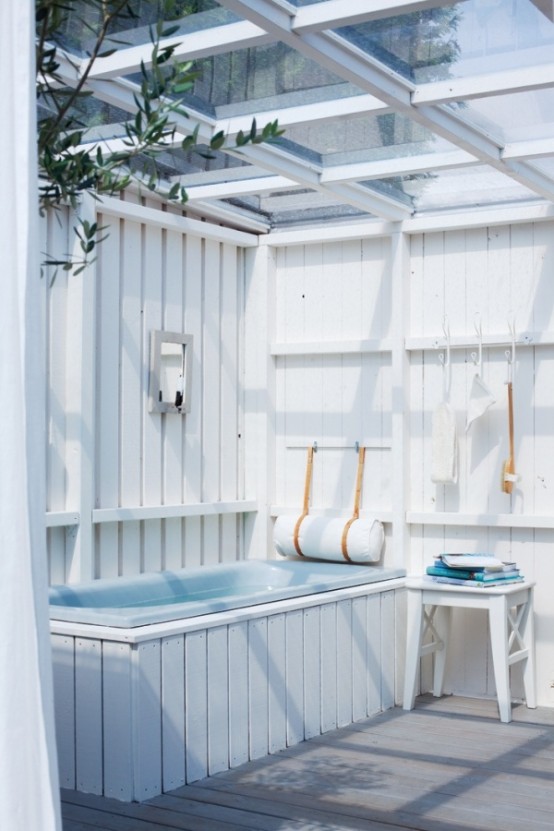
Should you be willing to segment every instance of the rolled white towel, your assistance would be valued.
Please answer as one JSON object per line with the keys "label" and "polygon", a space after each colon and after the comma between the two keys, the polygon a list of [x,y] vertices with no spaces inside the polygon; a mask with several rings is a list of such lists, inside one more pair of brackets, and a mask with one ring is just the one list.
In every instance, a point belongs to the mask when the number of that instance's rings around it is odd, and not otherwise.
{"label": "rolled white towel", "polygon": [[[303,555],[310,558],[342,562],[346,561],[342,551],[342,537],[348,518],[330,518],[307,515],[301,522],[298,537],[298,542]],[[383,525],[379,520],[371,518],[361,518],[353,521],[348,530],[346,542],[348,556],[352,562],[360,563],[369,562],[379,562],[385,538]],[[294,533],[298,517],[292,516],[279,516],[275,522],[273,538],[276,551],[283,556],[294,556],[298,554],[294,544]]]}

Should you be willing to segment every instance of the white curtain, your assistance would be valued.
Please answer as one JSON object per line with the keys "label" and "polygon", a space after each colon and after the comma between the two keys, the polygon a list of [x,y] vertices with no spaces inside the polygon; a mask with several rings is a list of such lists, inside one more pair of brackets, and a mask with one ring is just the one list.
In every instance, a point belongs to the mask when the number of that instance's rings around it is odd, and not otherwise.
{"label": "white curtain", "polygon": [[5,831],[54,831],[61,828],[53,714],[52,677],[48,625],[44,511],[44,460],[45,456],[43,346],[41,334],[41,295],[44,290],[39,270],[37,196],[34,48],[34,2],[30,0],[5,0],[0,5],[0,62],[2,122],[0,129],[0,601],[0,830]]}

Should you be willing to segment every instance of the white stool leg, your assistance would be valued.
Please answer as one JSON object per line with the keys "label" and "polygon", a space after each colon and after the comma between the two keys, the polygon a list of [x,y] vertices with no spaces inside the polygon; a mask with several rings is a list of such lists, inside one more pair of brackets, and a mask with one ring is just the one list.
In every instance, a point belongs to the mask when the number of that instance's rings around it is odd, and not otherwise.
{"label": "white stool leg", "polygon": [[529,588],[527,600],[521,623],[521,632],[524,644],[528,654],[524,665],[523,678],[526,706],[533,709],[537,707],[536,698],[535,665],[534,630],[533,588]]}
{"label": "white stool leg", "polygon": [[403,710],[412,710],[415,703],[415,696],[418,673],[423,625],[423,611],[421,591],[408,589],[407,594],[407,634]]}
{"label": "white stool leg", "polygon": [[438,606],[435,613],[434,622],[437,634],[442,642],[442,647],[440,644],[434,654],[434,685],[433,694],[436,698],[442,696],[443,690],[447,655],[450,631],[452,607]]}
{"label": "white stool leg", "polygon": [[489,596],[489,620],[492,654],[495,680],[500,717],[501,721],[507,723],[511,721],[511,700],[509,679],[508,648],[507,607],[505,595]]}

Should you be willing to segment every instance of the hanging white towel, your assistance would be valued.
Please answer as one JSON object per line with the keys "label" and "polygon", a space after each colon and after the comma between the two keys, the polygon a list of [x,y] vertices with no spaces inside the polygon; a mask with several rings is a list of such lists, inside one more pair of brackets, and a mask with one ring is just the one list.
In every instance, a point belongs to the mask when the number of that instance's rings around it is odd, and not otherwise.
{"label": "hanging white towel", "polygon": [[433,482],[438,484],[453,483],[457,482],[457,440],[455,414],[452,407],[444,400],[438,406],[433,414],[432,427],[432,461],[431,478]]}
{"label": "hanging white towel", "polygon": [[477,372],[473,379],[468,405],[466,425],[466,433],[475,419],[483,415],[490,406],[495,403],[495,399],[488,387]]}

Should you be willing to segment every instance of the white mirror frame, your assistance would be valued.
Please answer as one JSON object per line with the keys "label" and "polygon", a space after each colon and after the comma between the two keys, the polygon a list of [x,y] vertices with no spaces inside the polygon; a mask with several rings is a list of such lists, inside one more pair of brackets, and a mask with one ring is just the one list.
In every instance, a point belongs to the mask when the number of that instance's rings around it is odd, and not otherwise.
{"label": "white mirror frame", "polygon": [[[193,339],[192,335],[156,330],[152,330],[150,341],[150,366],[149,389],[149,412],[156,413],[170,413],[183,415],[190,411],[192,356],[192,349]],[[182,346],[182,369],[180,387],[175,392],[175,399],[171,401],[162,399],[162,345],[165,343],[177,344]]]}

